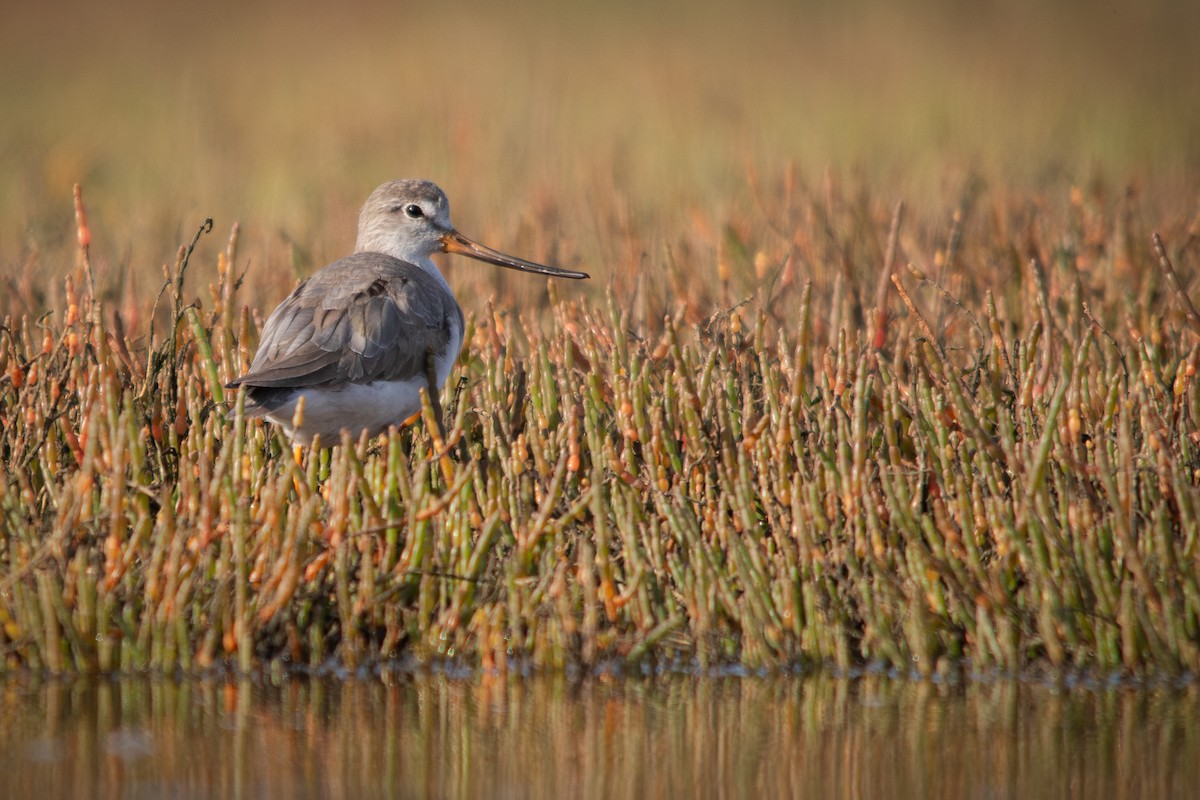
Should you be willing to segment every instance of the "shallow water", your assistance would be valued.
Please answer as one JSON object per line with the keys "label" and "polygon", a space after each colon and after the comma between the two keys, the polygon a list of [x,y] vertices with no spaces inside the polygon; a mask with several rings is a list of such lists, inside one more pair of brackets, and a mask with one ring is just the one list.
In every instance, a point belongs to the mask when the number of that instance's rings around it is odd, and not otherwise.
{"label": "shallow water", "polygon": [[690,676],[605,680],[462,678],[434,675],[339,681],[296,678],[283,681],[145,679],[45,681],[28,678],[0,678],[0,797],[244,798],[361,798],[840,797],[1001,798],[1012,797],[1200,797],[1200,689],[1063,689],[1012,681],[947,685],[876,678],[705,678]]}

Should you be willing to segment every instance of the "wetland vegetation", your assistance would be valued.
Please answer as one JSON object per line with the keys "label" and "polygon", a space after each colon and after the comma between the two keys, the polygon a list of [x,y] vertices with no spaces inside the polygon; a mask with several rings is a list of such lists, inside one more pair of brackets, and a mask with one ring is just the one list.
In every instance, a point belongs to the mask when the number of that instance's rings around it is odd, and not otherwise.
{"label": "wetland vegetation", "polygon": [[[171,62],[161,43],[104,62],[82,34],[59,43],[66,65],[103,65],[104,90],[51,93],[58,106],[0,86],[13,116],[3,157],[15,178],[0,197],[0,457],[0,670],[198,672],[442,660],[489,670],[738,665],[751,669],[877,666],[904,673],[1062,671],[1194,674],[1200,666],[1200,317],[1187,301],[1200,260],[1196,102],[1166,101],[1165,79],[1196,67],[1139,39],[1129,42],[1131,78],[1057,106],[1081,81],[1074,58],[1100,68],[1084,45],[1031,56],[1058,75],[1031,98],[1021,73],[1002,81],[987,110],[955,116],[949,99],[972,92],[921,61],[889,85],[870,118],[855,111],[891,41],[835,76],[795,77],[833,51],[783,47],[788,10],[734,26],[747,42],[737,77],[657,39],[665,22],[649,20],[618,61],[606,54],[621,29],[601,22],[571,60],[553,40],[480,75],[448,57],[443,81],[419,83],[397,63],[313,54],[313,81],[296,86],[262,53],[283,52],[282,38],[233,68],[225,33],[190,29],[196,66],[147,75],[138,65]],[[465,351],[445,390],[446,440],[428,422],[297,459],[275,431],[237,415],[239,396],[221,387],[247,367],[266,313],[303,275],[349,249],[357,202],[381,179],[431,177],[448,189],[463,231],[512,253],[594,274],[586,291],[453,263],[446,271],[469,316]],[[963,58],[995,59],[1026,30],[998,25],[991,46],[968,36],[945,44]],[[589,81],[586,65],[605,69],[589,105],[540,96]],[[710,8],[688,29],[694,45],[730,33]],[[471,25],[515,37],[524,18],[497,19],[480,10]],[[289,105],[326,114],[283,113],[254,86],[288,87]],[[46,61],[24,79],[57,87],[63,64]],[[346,54],[351,31],[330,20],[332,52]],[[175,91],[175,117],[144,100]],[[912,129],[892,139],[874,129],[883,119]],[[131,119],[143,121],[153,140],[131,144]],[[380,103],[391,85],[404,88],[404,104]],[[1047,31],[1074,30],[1048,10]],[[35,60],[17,41],[5,58]],[[365,34],[379,45],[394,26]]]}

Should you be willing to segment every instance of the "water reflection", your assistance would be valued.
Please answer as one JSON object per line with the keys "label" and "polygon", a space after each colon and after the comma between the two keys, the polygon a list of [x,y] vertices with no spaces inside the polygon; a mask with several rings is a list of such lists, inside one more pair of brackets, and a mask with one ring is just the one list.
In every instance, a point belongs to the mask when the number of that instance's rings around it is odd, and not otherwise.
{"label": "water reflection", "polygon": [[1190,797],[1200,782],[1200,697],[1196,689],[1065,691],[1014,682],[947,686],[882,679],[760,679],[675,677],[640,680],[497,679],[395,676],[378,680],[342,682],[294,679],[275,685],[261,681],[85,680],[66,682],[8,678],[0,682],[0,797],[245,797],[249,798],[474,797],[503,798],[698,797]]}

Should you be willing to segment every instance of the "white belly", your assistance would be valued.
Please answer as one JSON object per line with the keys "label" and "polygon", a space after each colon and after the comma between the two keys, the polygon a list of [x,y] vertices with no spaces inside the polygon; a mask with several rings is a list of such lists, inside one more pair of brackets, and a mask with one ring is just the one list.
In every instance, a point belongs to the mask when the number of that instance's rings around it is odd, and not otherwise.
{"label": "white belly", "polygon": [[[347,431],[356,439],[365,428],[371,437],[382,432],[392,425],[398,425],[421,410],[420,391],[427,384],[423,378],[404,381],[379,381],[367,384],[350,384],[338,389],[309,388],[297,391],[291,400],[265,416],[268,420],[281,426],[293,441],[305,445],[311,444],[313,437],[319,435],[323,446],[331,446],[340,443],[343,431]],[[306,398],[300,428],[293,427],[296,407],[300,397]]]}
{"label": "white belly", "polygon": [[[332,446],[341,442],[343,431],[348,431],[355,440],[365,428],[371,437],[383,432],[390,426],[399,424],[421,411],[420,389],[427,387],[427,376],[423,373],[403,380],[381,380],[368,383],[351,383],[338,388],[315,387],[298,389],[289,401],[264,415],[270,421],[282,427],[293,442],[309,446],[318,434],[323,446]],[[461,348],[463,332],[460,326],[452,324],[450,341],[445,352],[434,360],[438,393],[453,369]],[[299,429],[293,425],[296,407],[301,396],[306,397],[303,418]]]}

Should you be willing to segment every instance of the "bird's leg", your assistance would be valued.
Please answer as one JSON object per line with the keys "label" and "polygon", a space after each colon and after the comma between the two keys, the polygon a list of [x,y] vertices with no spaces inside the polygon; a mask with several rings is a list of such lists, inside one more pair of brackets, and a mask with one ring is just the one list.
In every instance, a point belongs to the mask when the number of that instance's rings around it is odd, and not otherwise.
{"label": "bird's leg", "polygon": [[437,384],[436,361],[432,348],[427,348],[425,356],[425,373],[427,384],[427,389],[430,405],[433,411],[439,434],[439,448],[445,439],[446,433],[443,420],[443,413],[440,400],[440,392]]}

